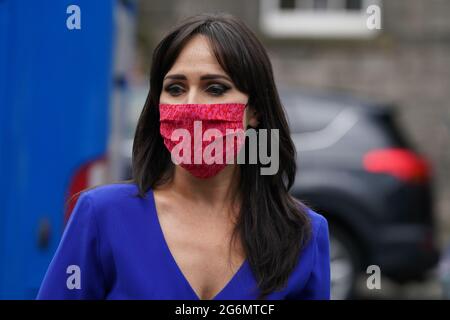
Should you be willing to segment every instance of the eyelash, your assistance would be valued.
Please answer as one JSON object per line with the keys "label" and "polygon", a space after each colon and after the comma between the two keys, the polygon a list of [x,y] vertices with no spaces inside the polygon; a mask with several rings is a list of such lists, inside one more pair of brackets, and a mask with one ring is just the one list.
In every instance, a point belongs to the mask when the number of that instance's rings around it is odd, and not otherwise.
{"label": "eyelash", "polygon": [[[231,87],[227,85],[219,83],[214,83],[207,86],[206,91],[210,91],[210,94],[214,96],[220,96],[227,92],[227,91],[231,89]],[[173,92],[176,87],[176,90],[182,89],[183,85],[180,83],[173,83],[166,86],[165,86],[164,90],[168,93],[173,96],[178,96],[182,93],[177,93]],[[219,90],[220,92],[213,93],[210,89]]]}

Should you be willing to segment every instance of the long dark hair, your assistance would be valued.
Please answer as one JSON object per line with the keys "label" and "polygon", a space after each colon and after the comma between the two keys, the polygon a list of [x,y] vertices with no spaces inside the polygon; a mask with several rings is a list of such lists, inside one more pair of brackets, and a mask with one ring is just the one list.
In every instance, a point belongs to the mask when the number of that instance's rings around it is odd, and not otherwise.
{"label": "long dark hair", "polygon": [[241,238],[247,259],[257,280],[260,293],[259,299],[263,299],[272,292],[283,289],[287,283],[289,276],[297,264],[300,252],[310,238],[311,224],[306,211],[307,207],[288,193],[294,182],[296,171],[296,152],[282,105],[274,81],[272,67],[266,51],[253,32],[242,22],[228,14],[216,13],[197,15],[184,20],[166,35],[156,47],[153,53],[150,76],[150,89],[136,128],[133,147],[132,162],[133,181],[138,186],[139,196],[144,197],[148,190],[164,183],[172,178],[174,166],[159,131],[159,101],[164,77],[174,63],[182,48],[192,36],[199,34],[206,36],[210,42],[217,60],[223,69],[231,78],[238,89],[249,96],[249,105],[254,107],[259,115],[259,126],[255,129],[279,129],[279,169],[276,175],[260,175],[261,164],[240,164],[239,191],[242,199],[238,220],[233,233],[233,238],[238,234]]}

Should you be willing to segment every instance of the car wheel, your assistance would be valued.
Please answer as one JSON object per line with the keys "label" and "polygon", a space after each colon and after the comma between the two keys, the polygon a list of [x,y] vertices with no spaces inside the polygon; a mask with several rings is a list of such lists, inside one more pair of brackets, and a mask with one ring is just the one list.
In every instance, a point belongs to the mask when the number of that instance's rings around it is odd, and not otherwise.
{"label": "car wheel", "polygon": [[353,244],[349,236],[340,229],[337,225],[331,224],[330,227],[330,251],[331,273],[331,300],[340,300],[349,299],[352,297],[356,282],[359,262],[359,255],[358,251]]}

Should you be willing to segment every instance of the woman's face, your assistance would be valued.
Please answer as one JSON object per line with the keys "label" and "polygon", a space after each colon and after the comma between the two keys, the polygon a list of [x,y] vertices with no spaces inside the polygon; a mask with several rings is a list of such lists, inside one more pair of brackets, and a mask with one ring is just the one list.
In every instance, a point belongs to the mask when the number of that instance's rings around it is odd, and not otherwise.
{"label": "woman's face", "polygon": [[[209,45],[208,39],[204,36],[200,35],[196,35],[187,43],[180,53],[172,67],[165,76],[163,83],[163,88],[160,97],[160,103],[175,104],[194,104],[229,103],[242,103],[246,104],[248,101],[248,95],[238,90],[230,78],[221,67]],[[250,106],[246,108],[243,120],[243,125],[245,129],[248,125],[252,127],[256,127],[258,123],[256,115],[253,108]]]}

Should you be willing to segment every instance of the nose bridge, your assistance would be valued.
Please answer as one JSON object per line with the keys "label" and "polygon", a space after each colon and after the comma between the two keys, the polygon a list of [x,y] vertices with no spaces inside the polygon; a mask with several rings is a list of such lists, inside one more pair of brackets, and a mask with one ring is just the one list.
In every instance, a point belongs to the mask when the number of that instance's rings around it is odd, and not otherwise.
{"label": "nose bridge", "polygon": [[189,90],[187,97],[187,99],[186,103],[191,104],[198,103],[198,89],[195,87],[191,87]]}
{"label": "nose bridge", "polygon": [[200,84],[194,84],[196,85],[191,85],[188,92],[185,103],[190,104],[201,104],[208,103],[207,99],[203,93],[200,87],[199,88]]}

